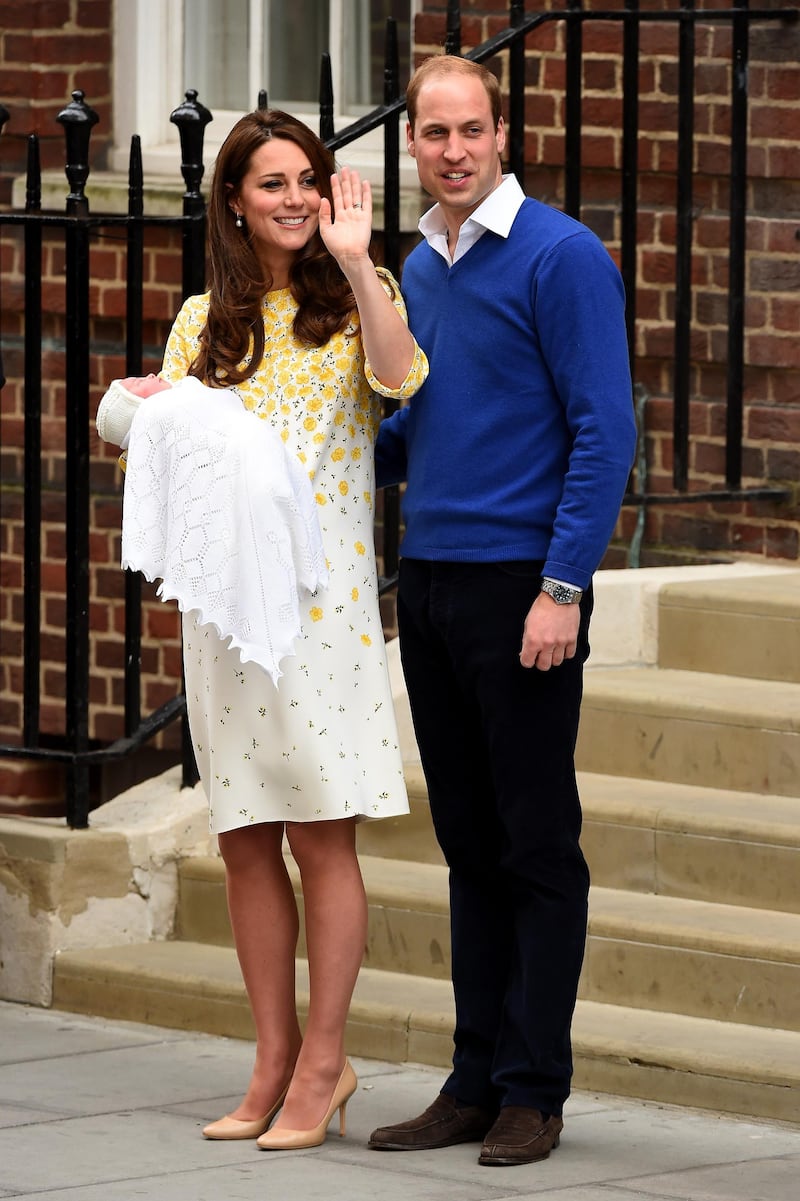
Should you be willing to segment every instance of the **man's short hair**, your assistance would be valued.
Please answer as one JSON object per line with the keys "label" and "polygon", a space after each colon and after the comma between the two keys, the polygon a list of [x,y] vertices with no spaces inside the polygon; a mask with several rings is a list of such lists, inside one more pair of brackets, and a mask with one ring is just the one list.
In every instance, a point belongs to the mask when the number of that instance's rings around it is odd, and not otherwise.
{"label": "man's short hair", "polygon": [[499,82],[494,74],[482,65],[460,56],[440,54],[426,59],[415,71],[410,80],[406,95],[406,104],[409,123],[413,131],[416,122],[418,95],[423,85],[430,80],[441,79],[454,75],[463,75],[478,79],[486,91],[489,100],[495,129],[502,118],[502,96]]}

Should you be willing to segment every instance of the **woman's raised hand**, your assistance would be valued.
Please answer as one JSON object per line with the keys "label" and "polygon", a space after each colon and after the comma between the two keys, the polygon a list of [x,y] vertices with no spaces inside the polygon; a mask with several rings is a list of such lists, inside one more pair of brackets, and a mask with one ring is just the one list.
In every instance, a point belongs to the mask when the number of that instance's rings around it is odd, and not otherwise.
{"label": "woman's raised hand", "polygon": [[320,233],[327,248],[344,269],[348,260],[361,259],[368,255],[372,229],[372,196],[369,182],[361,180],[358,172],[345,166],[340,173],[331,177],[333,208],[326,198],[321,199],[319,214]]}
{"label": "woman's raised hand", "polygon": [[372,220],[372,197],[369,182],[361,180],[356,171],[344,166],[339,174],[331,177],[332,204],[322,197],[319,212],[319,228],[322,239],[351,285],[360,320],[360,331],[366,357],[376,378],[390,389],[399,389],[408,375],[416,355],[416,345],[401,314],[390,296],[369,255]]}

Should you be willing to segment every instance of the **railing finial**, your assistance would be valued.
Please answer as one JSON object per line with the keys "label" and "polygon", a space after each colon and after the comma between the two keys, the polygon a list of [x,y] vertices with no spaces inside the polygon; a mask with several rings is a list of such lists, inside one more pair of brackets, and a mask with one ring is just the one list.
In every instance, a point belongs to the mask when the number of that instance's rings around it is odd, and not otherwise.
{"label": "railing finial", "polygon": [[74,90],[70,104],[59,113],[56,119],[64,127],[66,140],[66,163],[65,170],[71,190],[67,198],[66,208],[68,215],[79,216],[88,215],[88,202],[84,190],[89,175],[88,152],[92,127],[99,121],[98,113],[84,103],[84,91]]}
{"label": "railing finial", "polygon": [[203,148],[205,126],[213,119],[211,112],[197,100],[198,92],[194,89],[188,89],[185,94],[185,101],[170,114],[170,121],[178,127],[180,139],[182,159],[181,170],[187,189],[184,199],[197,200],[200,196],[200,184],[204,173]]}

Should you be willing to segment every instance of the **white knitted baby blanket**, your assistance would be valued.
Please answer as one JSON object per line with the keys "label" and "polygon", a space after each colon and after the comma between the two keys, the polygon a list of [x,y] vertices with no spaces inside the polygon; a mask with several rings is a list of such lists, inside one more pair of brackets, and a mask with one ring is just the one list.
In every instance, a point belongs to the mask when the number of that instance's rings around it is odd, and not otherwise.
{"label": "white knitted baby blanket", "polygon": [[182,612],[194,610],[240,653],[241,662],[256,662],[278,684],[281,658],[294,653],[294,643],[300,632],[299,595],[327,585],[328,575],[313,493],[307,475],[266,422],[246,410],[232,391],[209,389],[193,378],[189,378],[142,401],[132,422],[123,497],[122,566],[141,571],[149,581],[160,579],[158,594],[163,601],[176,599]]}

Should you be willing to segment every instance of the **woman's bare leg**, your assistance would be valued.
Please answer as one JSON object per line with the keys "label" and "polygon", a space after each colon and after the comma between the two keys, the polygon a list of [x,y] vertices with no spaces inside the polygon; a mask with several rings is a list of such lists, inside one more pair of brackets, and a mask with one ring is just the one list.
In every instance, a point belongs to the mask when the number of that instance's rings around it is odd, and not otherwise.
{"label": "woman's bare leg", "polygon": [[286,825],[288,842],[300,869],[303,890],[310,985],[310,1004],[302,1045],[287,1098],[274,1128],[304,1130],[314,1128],[323,1119],[345,1062],[344,1030],[352,995],[364,953],[367,931],[367,903],[355,846],[355,819]]}
{"label": "woman's bare leg", "polygon": [[225,864],[228,907],[235,945],[255,1024],[257,1045],[255,1064],[247,1093],[231,1116],[243,1121],[260,1119],[273,1106],[292,1073],[301,1043],[295,1000],[295,957],[299,926],[297,906],[282,852],[283,823],[262,823],[219,834],[219,848]]}

